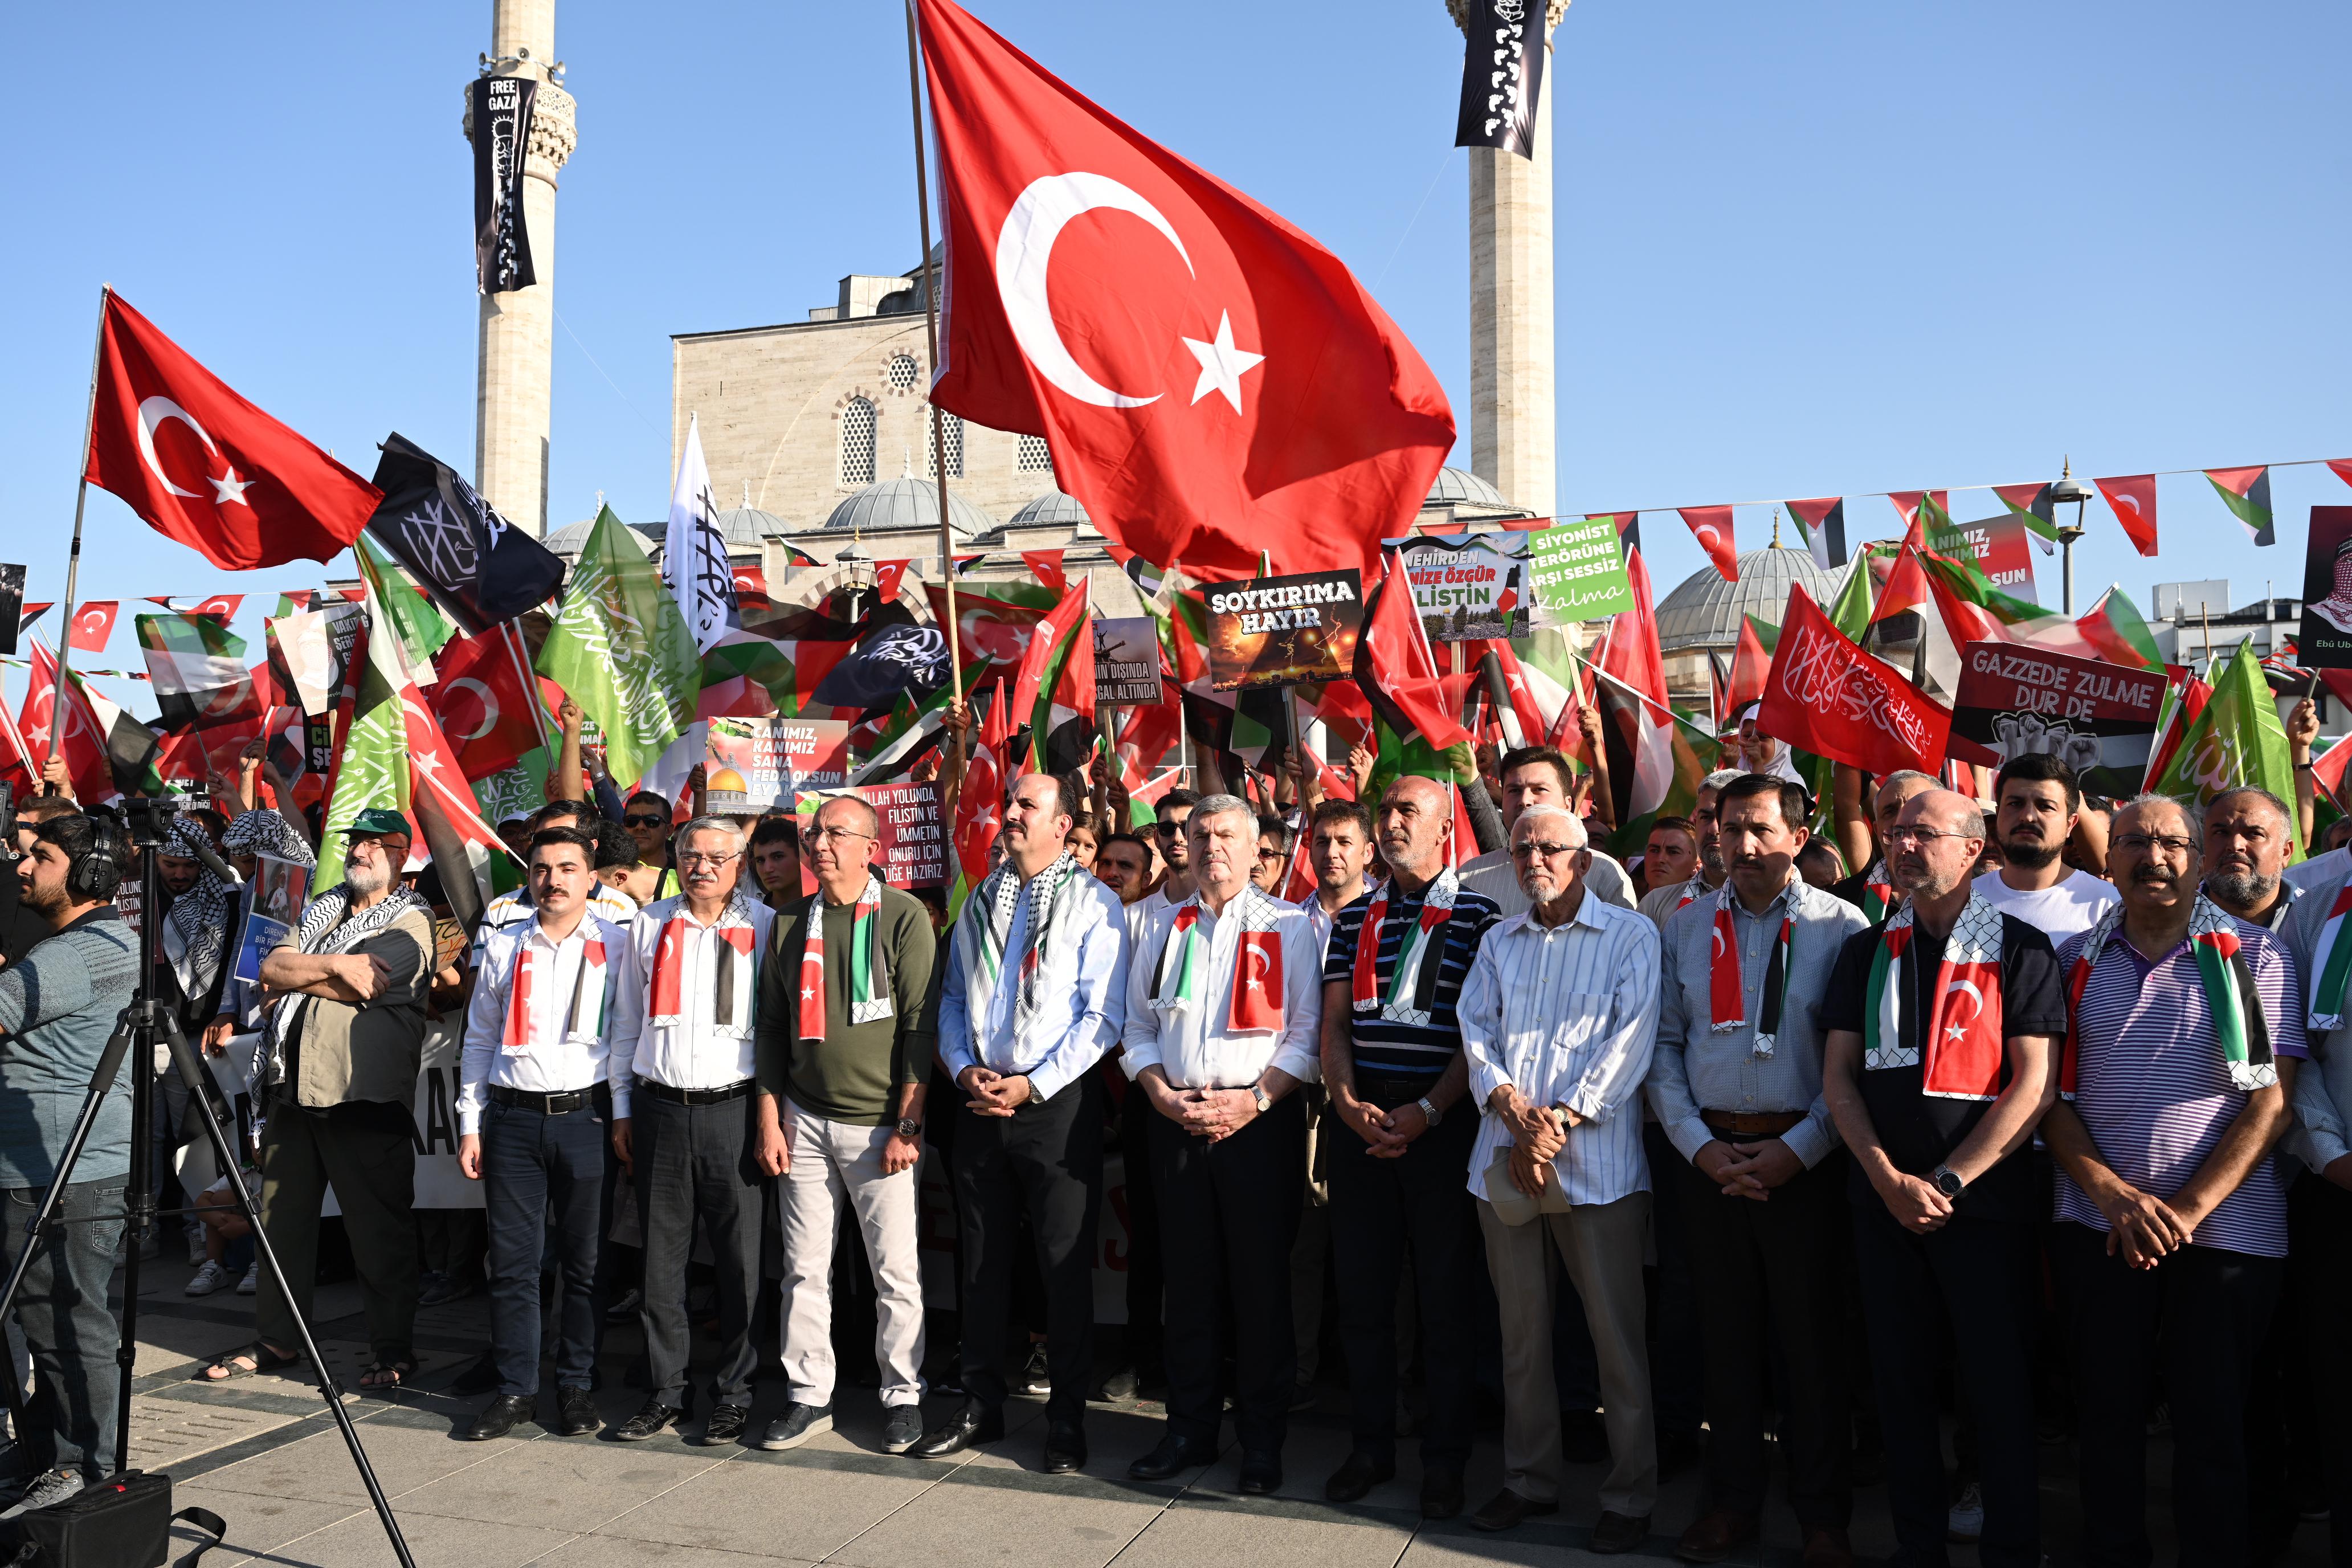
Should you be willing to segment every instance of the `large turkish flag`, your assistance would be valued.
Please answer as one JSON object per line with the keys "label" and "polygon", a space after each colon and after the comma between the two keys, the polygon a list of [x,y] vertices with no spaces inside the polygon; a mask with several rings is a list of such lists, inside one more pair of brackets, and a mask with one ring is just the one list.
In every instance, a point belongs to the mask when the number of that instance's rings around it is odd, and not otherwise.
{"label": "large turkish flag", "polygon": [[468,781],[485,778],[508,767],[543,742],[530,707],[532,696],[524,686],[507,626],[498,626],[476,637],[455,637],[436,658],[438,679],[423,694],[460,771]]}
{"label": "large turkish flag", "polygon": [[382,497],[373,485],[236,393],[110,291],[106,298],[85,479],[120,497],[152,526],[226,569],[263,568],[299,559],[330,561],[359,535]]}
{"label": "large turkish flag", "polygon": [[[1276,574],[1352,568],[1377,578],[1380,539],[1404,531],[1455,438],[1453,415],[1435,376],[1339,258],[1280,217],[1109,116],[948,0],[917,0],[943,178],[947,251],[946,347],[932,401],[975,422],[1047,439],[1057,481],[1115,542],[1155,564],[1213,579],[1250,575],[1266,551]],[[1551,497],[1521,497],[1524,505],[1549,511]]]}
{"label": "large turkish flag", "polygon": [[1776,651],[1767,679],[1758,724],[1766,732],[1795,747],[1881,775],[1904,769],[1937,773],[1944,763],[1951,715],[1889,666],[1863,651],[1831,622],[1801,585],[1792,584]]}

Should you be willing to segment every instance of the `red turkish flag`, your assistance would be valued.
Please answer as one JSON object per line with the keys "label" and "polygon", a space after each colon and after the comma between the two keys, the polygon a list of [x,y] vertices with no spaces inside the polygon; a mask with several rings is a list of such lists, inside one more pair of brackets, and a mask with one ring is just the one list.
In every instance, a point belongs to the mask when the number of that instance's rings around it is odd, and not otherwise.
{"label": "red turkish flag", "polygon": [[1459,704],[1450,704],[1413,606],[1410,583],[1401,567],[1380,583],[1359,640],[1353,671],[1355,681],[1383,721],[1399,732],[1417,732],[1431,747],[1441,751],[1473,739],[1459,726]]}
{"label": "red turkish flag", "polygon": [[543,742],[530,707],[531,698],[519,672],[514,647],[502,625],[474,637],[455,637],[435,658],[439,679],[424,694],[465,778],[478,781],[508,767]]}
{"label": "red turkish flag", "polygon": [[1058,595],[1067,592],[1067,580],[1062,565],[1064,551],[1057,549],[1047,551],[1026,551],[1019,552],[1023,561],[1041,584],[1051,589]]}
{"label": "red turkish flag", "polygon": [[225,626],[235,618],[245,595],[217,595],[208,598],[197,599],[166,596],[150,596],[144,601],[184,616],[209,618]]}
{"label": "red turkish flag", "polygon": [[56,658],[45,643],[37,640],[32,644],[27,690],[21,712],[21,733],[34,758],[43,764],[53,752],[63,756],[76,798],[85,803],[111,801],[121,795],[114,783],[107,743],[108,736],[78,684],[66,680],[63,713],[53,718],[59,679]]}
{"label": "red turkish flag", "polygon": [[875,564],[876,589],[881,603],[893,603],[898,599],[904,574],[911,564],[911,558],[877,561]]}
{"label": "red turkish flag", "polygon": [[2348,484],[2352,484],[2352,459],[2332,460],[2326,460],[2326,466],[2340,479]]}
{"label": "red turkish flag", "polygon": [[75,606],[68,641],[70,650],[97,653],[104,650],[119,614],[120,600],[92,600]]}
{"label": "red turkish flag", "polygon": [[1008,699],[1005,683],[999,681],[985,716],[974,733],[963,784],[958,795],[952,829],[955,852],[963,880],[975,886],[988,871],[991,849],[1002,826],[1004,794],[1003,759],[1009,743]]}
{"label": "red turkish flag", "polygon": [[917,0],[944,189],[948,278],[943,367],[931,393],[936,405],[987,426],[1045,437],[1059,482],[1117,542],[1150,562],[1211,579],[1251,576],[1265,550],[1276,574],[1352,568],[1376,574],[1381,539],[1405,531],[1454,439],[1454,419],[1436,377],[1342,262],[1282,218],[1104,112],[948,0]]}
{"label": "red turkish flag", "polygon": [[2154,474],[2101,479],[2094,480],[2140,554],[2150,558],[2158,553],[2158,523],[2155,478]]}
{"label": "red turkish flag", "polygon": [[1738,575],[1731,505],[1677,509],[1680,514],[1708,555],[1719,574],[1727,582],[1737,582]]}
{"label": "red turkish flag", "polygon": [[1240,1033],[1279,1031],[1283,1023],[1283,984],[1281,939],[1279,931],[1243,931],[1236,955],[1236,972],[1228,1025],[1230,1031]]}
{"label": "red turkish flag", "polygon": [[83,478],[120,497],[152,527],[227,569],[254,569],[301,559],[330,561],[356,539],[382,498],[375,487],[236,393],[110,291],[105,300],[90,445]]}
{"label": "red turkish flag", "polygon": [[1792,584],[1777,648],[1767,679],[1759,721],[1760,729],[1795,747],[1882,775],[1905,768],[1935,773],[1943,763],[1951,715],[1885,663],[1865,653],[1839,631],[1800,584]]}

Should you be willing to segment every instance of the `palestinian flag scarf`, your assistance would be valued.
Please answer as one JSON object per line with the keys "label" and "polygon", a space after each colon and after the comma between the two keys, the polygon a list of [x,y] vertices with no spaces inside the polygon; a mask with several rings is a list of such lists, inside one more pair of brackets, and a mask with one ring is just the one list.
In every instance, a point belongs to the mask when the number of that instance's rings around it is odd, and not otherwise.
{"label": "palestinian flag scarf", "polygon": [[[2233,1088],[2248,1093],[2277,1083],[2277,1076],[2265,1015],[2242,948],[2239,923],[2200,891],[2195,897],[2189,933],[2209,1012]],[[2069,1026],[2061,1058],[2060,1095],[2066,1100],[2074,1098],[2080,1053],[2080,1005],[2094,967],[2110,939],[2120,932],[2124,906],[2112,904],[2086,935],[2067,980]]]}
{"label": "palestinian flag scarf", "polygon": [[1864,1070],[1881,1070],[1925,1065],[1922,1093],[1934,1098],[1989,1101],[1998,1099],[2003,1063],[2001,915],[1982,896],[1971,894],[1945,942],[1933,984],[1929,1016],[1903,1018],[1904,1003],[1916,993],[1904,979],[1903,964],[1916,935],[1913,909],[1906,906],[1887,921],[1870,964],[1864,1017]]}
{"label": "palestinian flag scarf", "polygon": [[[1711,1032],[1724,1035],[1745,1026],[1744,989],[1738,934],[1734,921],[1735,890],[1727,879],[1717,896],[1713,919],[1710,965]],[[1783,915],[1767,954],[1760,1017],[1756,1026],[1750,1050],[1759,1059],[1773,1056],[1783,1014],[1793,929],[1793,913]]]}
{"label": "palestinian flag scarf", "polygon": [[[852,1026],[894,1016],[887,953],[881,943],[879,914],[882,883],[871,872],[854,906],[847,953]],[[799,992],[799,1039],[821,1043],[828,1032],[824,976],[824,894],[821,891],[812,897],[803,911],[804,939]]]}
{"label": "palestinian flag scarf", "polygon": [[2331,908],[2315,945],[2315,952],[2326,955],[2318,963],[2310,988],[2307,1025],[2315,1042],[2324,1034],[2342,1026],[2348,982],[2352,982],[2352,881],[2337,889]]}
{"label": "palestinian flag scarf", "polygon": [[[1277,1032],[1283,1027],[1283,977],[1280,936],[1275,923],[1281,907],[1252,883],[1230,902],[1223,918],[1240,921],[1241,931],[1223,1031],[1232,1034]],[[1174,921],[1157,958],[1150,1005],[1155,1012],[1180,1017],[1199,1008],[1211,964],[1210,939],[1201,924],[1202,912],[1197,895],[1176,909]]]}
{"label": "palestinian flag scarf", "polygon": [[[552,981],[558,953],[541,947],[528,934],[517,944],[500,1047],[502,1056],[525,1056],[535,1047],[547,1044],[536,1028],[537,998]],[[560,1034],[563,1040],[589,1044],[600,1038],[608,970],[607,947],[597,934],[583,931],[583,954]]]}
{"label": "palestinian flag scarf", "polygon": [[[713,1034],[729,1038],[749,1038],[753,1028],[758,952],[756,932],[740,890],[733,894],[717,923],[710,928],[713,997],[710,1027]],[[661,930],[655,958],[648,1017],[655,1026],[676,1027],[682,1022],[686,950],[695,928],[682,898]]]}
{"label": "palestinian flag scarf", "polygon": [[[1024,1033],[1037,1009],[1037,984],[1050,947],[1056,952],[1067,942],[1066,913],[1083,876],[1074,857],[1066,852],[1024,884],[1009,858],[975,886],[959,917],[953,953],[963,966],[968,1009],[974,1019],[983,1018],[990,1007],[1008,955],[1013,959],[1017,987],[1012,1019],[1015,1037]],[[1006,952],[1012,927],[1026,899],[1025,948],[1018,955]]]}
{"label": "palestinian flag scarf", "polygon": [[[1391,884],[1384,884],[1368,910],[1360,931],[1352,974],[1352,1011],[1359,1015],[1377,1013],[1384,1019],[1425,1027],[1430,1022],[1443,964],[1442,949],[1458,887],[1455,870],[1448,867],[1426,888],[1416,923],[1402,933],[1385,998],[1379,994],[1378,959],[1384,924],[1391,906]],[[1433,946],[1442,950],[1436,962],[1426,961]]]}
{"label": "palestinian flag scarf", "polygon": [[1873,863],[1864,875],[1863,908],[1867,920],[1874,924],[1887,920],[1896,907],[1897,900],[1885,860],[1882,857]]}

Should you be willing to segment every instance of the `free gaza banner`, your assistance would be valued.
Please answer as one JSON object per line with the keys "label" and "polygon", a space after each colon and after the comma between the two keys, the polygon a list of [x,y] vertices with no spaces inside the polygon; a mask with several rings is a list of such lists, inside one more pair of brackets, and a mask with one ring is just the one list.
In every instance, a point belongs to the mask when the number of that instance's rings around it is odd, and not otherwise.
{"label": "free gaza banner", "polygon": [[1952,720],[1952,755],[1996,769],[2017,755],[2053,754],[2076,770],[2084,791],[2104,796],[2126,797],[2142,789],[2166,677],[2160,673],[1998,642],[1981,641],[1965,644]]}

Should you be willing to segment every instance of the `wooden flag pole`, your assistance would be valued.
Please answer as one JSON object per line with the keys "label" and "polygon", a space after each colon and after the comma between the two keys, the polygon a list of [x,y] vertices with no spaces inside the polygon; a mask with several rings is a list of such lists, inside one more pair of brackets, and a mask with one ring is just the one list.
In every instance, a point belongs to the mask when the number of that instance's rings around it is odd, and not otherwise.
{"label": "wooden flag pole", "polygon": [[[921,288],[925,301],[929,354],[933,378],[937,379],[940,364],[939,289],[934,284],[931,265],[932,247],[928,202],[928,174],[920,83],[918,26],[913,0],[907,0],[907,26],[910,98],[917,175]],[[960,612],[957,605],[955,552],[950,520],[943,419],[935,405],[930,406],[933,480],[938,502],[942,572],[948,609],[946,637],[950,658],[949,689],[951,702],[961,703]]]}
{"label": "wooden flag pole", "polygon": [[[63,603],[63,633],[58,647],[44,769],[58,754],[61,707],[73,633],[73,618],[88,484],[86,473],[93,430],[96,383],[103,351],[106,307],[111,292],[110,283],[102,283],[100,317],[95,337],[81,446],[82,461],[78,464],[77,499]],[[44,794],[57,793],[54,785],[43,783]]]}

